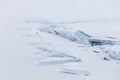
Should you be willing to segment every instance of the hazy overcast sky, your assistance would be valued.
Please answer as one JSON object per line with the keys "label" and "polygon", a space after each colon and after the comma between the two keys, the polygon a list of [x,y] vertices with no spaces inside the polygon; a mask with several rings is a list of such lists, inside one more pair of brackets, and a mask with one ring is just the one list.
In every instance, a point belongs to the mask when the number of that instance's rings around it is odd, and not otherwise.
{"label": "hazy overcast sky", "polygon": [[46,19],[60,20],[67,19],[65,20],[74,19],[85,19],[104,18],[115,17],[116,18],[120,17],[120,1],[118,0],[4,0],[2,1],[0,0],[0,16],[5,19],[10,18],[14,19],[15,18],[29,18]]}

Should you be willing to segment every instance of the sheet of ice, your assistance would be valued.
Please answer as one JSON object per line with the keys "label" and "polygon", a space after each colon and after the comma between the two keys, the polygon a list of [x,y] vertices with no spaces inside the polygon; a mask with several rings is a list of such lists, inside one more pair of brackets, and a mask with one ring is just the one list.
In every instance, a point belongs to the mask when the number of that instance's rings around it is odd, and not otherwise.
{"label": "sheet of ice", "polygon": [[[87,80],[93,80],[98,79],[98,76],[101,80],[100,76],[102,76],[102,80],[109,79],[113,80],[114,78],[117,79],[119,78],[119,74],[118,72],[114,72],[118,75],[112,75],[113,68],[118,67],[115,69],[119,70],[119,44],[117,44],[111,45],[111,42],[106,44],[98,45],[93,46],[88,44],[77,43],[76,41],[72,41],[68,39],[70,38],[66,38],[66,34],[63,38],[62,34],[62,30],[67,34],[73,34],[72,36],[75,38],[76,38],[76,35],[74,35],[74,31],[70,30],[69,29],[66,25],[63,25],[63,28],[64,29],[56,30],[59,29],[59,25],[58,27],[52,25],[52,27],[47,24],[47,25],[45,24],[46,27],[44,27],[39,25],[36,26],[35,24],[44,24],[39,22],[40,23],[28,23],[28,27],[34,24],[34,26],[35,27],[30,27],[31,29],[28,30],[27,31],[31,30],[30,31],[30,34],[36,36],[36,38],[36,42],[35,40],[35,38],[30,36],[26,36],[25,38],[29,38],[32,39],[34,40],[32,40],[30,40],[30,44],[31,45],[35,47],[36,51],[35,58],[36,56],[36,62],[40,65],[38,66],[45,65],[50,65],[55,67],[57,69],[55,70],[62,73],[65,75],[72,75],[76,76],[78,75],[82,76]],[[85,33],[84,32],[80,32],[80,37],[82,36],[83,40],[89,40],[89,39],[93,40],[97,42],[97,40],[102,40],[106,43],[108,41],[119,41],[119,38],[113,39],[105,37],[107,36],[102,36],[102,37],[97,35],[97,37],[93,37],[94,35],[93,36]],[[105,76],[104,72],[113,76],[112,78],[108,77]],[[58,36],[53,30],[53,29],[60,33]],[[77,62],[76,62],[75,58],[77,58],[81,60]],[[38,41],[37,38],[37,37],[41,37],[40,38]],[[46,30],[45,28],[47,27],[48,28],[50,28]],[[26,32],[26,30],[21,30],[24,32],[24,31]],[[40,30],[40,28],[43,29],[45,30]],[[109,68],[107,67],[112,66]],[[76,39],[77,40],[79,41],[80,40]],[[32,42],[31,41],[34,41],[35,42]],[[108,71],[103,71],[106,70]],[[24,27],[22,28],[24,29]],[[80,30],[79,28],[78,30]],[[36,33],[37,31],[37,35]],[[95,38],[96,40],[94,40]],[[64,41],[64,45],[63,43]],[[35,33],[32,33],[33,32]]]}

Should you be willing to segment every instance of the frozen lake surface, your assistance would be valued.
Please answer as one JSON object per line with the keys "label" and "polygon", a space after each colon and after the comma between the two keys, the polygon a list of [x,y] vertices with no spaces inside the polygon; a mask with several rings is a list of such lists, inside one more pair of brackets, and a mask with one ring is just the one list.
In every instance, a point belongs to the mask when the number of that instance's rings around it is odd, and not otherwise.
{"label": "frozen lake surface", "polygon": [[117,0],[103,0],[99,1],[93,0],[89,1],[89,0],[82,1],[76,0],[75,1],[63,0],[58,1],[54,0],[14,0],[6,0],[4,1],[0,1],[0,59],[0,80],[120,80],[120,14],[120,9],[119,11],[120,6],[120,2]]}

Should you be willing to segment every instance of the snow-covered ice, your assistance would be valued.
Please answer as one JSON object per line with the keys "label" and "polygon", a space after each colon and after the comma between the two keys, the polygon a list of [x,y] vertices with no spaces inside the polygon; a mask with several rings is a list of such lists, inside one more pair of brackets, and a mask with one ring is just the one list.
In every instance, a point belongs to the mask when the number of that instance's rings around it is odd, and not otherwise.
{"label": "snow-covered ice", "polygon": [[[51,23],[48,21],[42,23],[42,21],[34,22],[25,23],[22,28],[20,27],[21,28],[20,31],[26,40],[29,39],[27,43],[25,43],[32,46],[36,49],[35,52],[35,59],[38,65],[41,66],[53,66],[56,70],[56,72],[60,72],[61,74],[68,75],[72,75],[76,76],[78,75],[83,77],[80,77],[86,80],[94,80],[99,78],[104,80],[106,79],[113,80],[114,77],[112,78],[110,78],[106,76],[105,75],[109,74],[113,76],[112,72],[111,74],[112,69],[115,69],[115,67],[119,67],[120,57],[120,53],[119,46],[120,48],[119,40],[120,42],[119,38],[112,38],[115,36],[107,37],[106,36],[107,34],[103,36],[104,35],[99,35],[93,36],[95,35],[84,33],[86,32],[81,31],[81,27],[77,27],[79,28],[74,31],[74,27],[70,27],[71,25],[78,26],[78,24],[81,25],[81,23],[72,23],[72,21],[69,25],[68,23],[64,24],[54,23],[56,22]],[[117,76],[118,74],[119,76],[118,72],[115,72],[117,75],[115,75],[116,77],[115,78],[119,77]],[[25,36],[26,34],[32,36]],[[26,28],[30,28],[28,29],[26,31]],[[102,78],[99,77],[103,76],[102,77]],[[70,25],[69,27],[67,26]],[[105,27],[101,28],[102,29]],[[25,26],[25,30],[24,28]]]}
{"label": "snow-covered ice", "polygon": [[118,0],[60,0],[5,0],[1,0],[0,3],[0,64],[0,80],[120,80],[120,9],[119,11],[120,5],[120,1]]}

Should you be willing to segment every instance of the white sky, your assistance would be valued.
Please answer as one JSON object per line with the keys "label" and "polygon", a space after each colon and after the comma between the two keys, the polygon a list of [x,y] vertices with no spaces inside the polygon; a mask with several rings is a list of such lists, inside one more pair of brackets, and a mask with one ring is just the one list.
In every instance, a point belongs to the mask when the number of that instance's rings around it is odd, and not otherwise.
{"label": "white sky", "polygon": [[118,0],[3,0],[1,1],[0,2],[0,15],[1,13],[0,17],[3,17],[3,19],[10,18],[14,19],[15,18],[30,18],[45,19],[58,20],[62,20],[67,19],[65,20],[76,19],[84,19],[105,18],[116,18],[120,17],[120,1]]}

